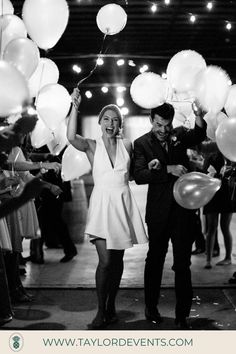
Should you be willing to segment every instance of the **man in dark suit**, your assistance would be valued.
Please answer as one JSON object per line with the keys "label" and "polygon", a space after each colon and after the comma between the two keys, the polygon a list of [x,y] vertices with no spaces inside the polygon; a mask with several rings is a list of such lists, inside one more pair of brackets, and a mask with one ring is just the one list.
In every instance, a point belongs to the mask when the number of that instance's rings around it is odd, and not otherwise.
{"label": "man in dark suit", "polygon": [[134,178],[137,184],[149,184],[146,209],[146,222],[148,227],[149,241],[149,249],[147,255],[144,274],[145,296],[145,315],[147,320],[161,322],[161,317],[157,308],[159,297],[164,263],[168,247],[169,239],[171,239],[173,248],[173,269],[175,273],[175,291],[176,295],[175,324],[182,329],[190,328],[186,319],[189,315],[192,301],[192,290],[190,264],[191,252],[193,240],[191,229],[195,211],[184,208],[177,204],[173,196],[173,185],[178,178],[189,171],[189,162],[187,154],[187,149],[202,142],[206,135],[206,125],[203,119],[203,114],[199,107],[193,105],[196,117],[194,129],[187,129],[180,127],[173,129],[172,122],[174,115],[174,109],[172,105],[166,103],[151,110],[150,118],[152,125],[151,131],[134,141]]}

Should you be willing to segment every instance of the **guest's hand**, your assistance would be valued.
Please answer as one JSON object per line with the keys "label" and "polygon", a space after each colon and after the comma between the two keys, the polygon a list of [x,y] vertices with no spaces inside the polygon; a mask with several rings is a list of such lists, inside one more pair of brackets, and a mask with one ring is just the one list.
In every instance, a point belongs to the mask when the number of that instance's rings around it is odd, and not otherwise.
{"label": "guest's hand", "polygon": [[54,196],[59,197],[60,194],[64,192],[62,190],[59,186],[52,184],[50,184],[49,189]]}
{"label": "guest's hand", "polygon": [[187,173],[189,171],[182,165],[168,165],[167,168],[167,172],[170,173],[175,176],[179,177]]}

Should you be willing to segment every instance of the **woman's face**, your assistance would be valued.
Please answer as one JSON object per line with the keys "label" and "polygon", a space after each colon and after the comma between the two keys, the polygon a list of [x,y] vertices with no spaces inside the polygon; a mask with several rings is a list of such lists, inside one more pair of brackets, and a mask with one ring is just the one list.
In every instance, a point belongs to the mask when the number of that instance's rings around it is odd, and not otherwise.
{"label": "woman's face", "polygon": [[101,122],[100,122],[103,135],[105,135],[109,138],[115,137],[119,132],[120,121],[119,117],[115,111],[108,109],[109,110],[105,111],[101,119]]}

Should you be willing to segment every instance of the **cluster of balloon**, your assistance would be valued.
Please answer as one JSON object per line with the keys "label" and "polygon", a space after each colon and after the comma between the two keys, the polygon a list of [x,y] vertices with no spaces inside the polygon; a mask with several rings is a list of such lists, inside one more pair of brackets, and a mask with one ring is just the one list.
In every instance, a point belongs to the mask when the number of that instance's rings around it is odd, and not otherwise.
{"label": "cluster of balloon", "polygon": [[61,174],[64,181],[68,181],[79,177],[90,172],[91,168],[91,167],[86,154],[76,149],[71,145],[69,145],[64,152],[62,158],[62,170]]}
{"label": "cluster of balloon", "polygon": [[230,79],[226,72],[221,68],[217,66],[210,65],[205,69],[201,70],[200,72],[196,74],[195,81],[195,96],[198,100],[203,108],[207,111],[212,111],[210,112],[216,113],[220,112],[224,106],[226,102],[229,91],[229,83]]}
{"label": "cluster of balloon", "polygon": [[140,74],[132,81],[130,89],[130,94],[134,102],[141,107],[147,109],[151,109],[156,107],[164,103],[166,99],[167,93],[167,88],[166,81],[159,75],[152,72],[145,72]]}
{"label": "cluster of balloon", "polygon": [[179,205],[187,209],[197,209],[203,206],[209,202],[220,188],[221,186],[221,182],[219,179],[213,178],[203,173],[197,172],[190,172],[178,178],[174,185],[173,193],[176,201]]}
{"label": "cluster of balloon", "polygon": [[167,79],[172,89],[178,93],[191,91],[194,89],[195,81],[195,77],[197,73],[201,70],[206,68],[206,63],[203,57],[198,53],[192,50],[183,50],[174,55],[171,59],[168,64],[166,74],[167,72]]}
{"label": "cluster of balloon", "polygon": [[[51,128],[58,128],[58,122],[65,118],[69,110],[70,103],[69,94],[65,88],[57,88],[45,89],[46,85],[52,85],[57,84],[59,76],[59,72],[56,64],[45,58],[40,60],[39,48],[47,50],[53,47],[61,37],[66,27],[69,16],[69,10],[66,0],[25,0],[22,9],[22,21],[18,16],[14,15],[14,9],[10,0],[1,0],[0,9],[0,23],[1,41],[0,52],[2,60],[0,60],[0,79],[1,83],[0,94],[0,116],[8,116],[21,113],[24,108],[31,103],[32,97],[37,97],[41,91],[43,97],[39,101],[40,114],[46,125],[46,128],[40,121],[37,125],[37,131],[41,133],[41,137],[51,135]],[[47,124],[47,119],[48,115],[55,116],[55,122]],[[36,139],[35,145],[41,145],[43,139]],[[49,96],[45,98],[45,91],[49,91]],[[59,94],[59,101],[57,100],[58,90],[64,94]],[[59,109],[55,111],[55,103]],[[30,37],[32,39],[27,38],[27,32]],[[48,134],[45,134],[46,129]]]}
{"label": "cluster of balloon", "polygon": [[127,15],[124,9],[119,5],[112,3],[113,4],[108,4],[104,6],[98,11],[96,19],[97,25],[101,32],[102,32],[107,35],[114,35],[120,32],[125,26],[127,22]]}
{"label": "cluster of balloon", "polygon": [[52,0],[48,1],[42,0],[25,0],[22,11],[22,17],[26,27],[28,33],[32,40],[37,44],[39,48],[47,50],[55,46],[58,41],[64,32],[68,22],[69,16],[69,11],[67,3],[65,0]]}
{"label": "cluster of balloon", "polygon": [[225,157],[229,159],[231,161],[236,162],[236,138],[235,140],[236,134],[236,117],[232,117],[224,120],[220,123],[216,131],[216,142],[219,149]]}

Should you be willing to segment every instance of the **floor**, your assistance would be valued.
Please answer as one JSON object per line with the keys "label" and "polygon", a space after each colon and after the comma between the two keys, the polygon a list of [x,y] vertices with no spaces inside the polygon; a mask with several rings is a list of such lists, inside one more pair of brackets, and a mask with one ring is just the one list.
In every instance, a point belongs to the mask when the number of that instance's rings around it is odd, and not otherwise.
{"label": "floor", "polygon": [[[62,249],[44,249],[45,263],[41,265],[33,264],[29,261],[26,266],[27,274],[22,279],[26,288],[35,295],[35,300],[29,304],[19,305],[14,307],[15,315],[13,320],[0,330],[10,329],[49,330],[87,330],[87,325],[93,318],[96,312],[96,295],[94,277],[97,261],[97,257],[94,246],[85,239],[77,245],[78,255],[71,261],[67,263],[60,263],[59,261],[63,255]],[[193,329],[198,330],[236,330],[236,285],[229,285],[228,280],[236,269],[236,240],[233,250],[232,264],[227,266],[215,266],[210,270],[204,269],[205,261],[205,254],[192,256],[192,277],[194,289],[194,296],[190,319]],[[108,330],[148,330],[157,329],[156,325],[145,321],[143,311],[143,275],[144,263],[148,245],[140,245],[127,250],[125,254],[125,268],[118,297],[118,314],[121,321],[106,328]],[[172,258],[170,245],[166,260],[163,278],[163,283],[160,304],[160,309],[165,321],[157,328],[161,330],[174,330],[174,314],[175,298],[173,284]],[[132,189],[141,211],[144,216],[146,186],[141,188],[132,184]],[[214,264],[224,257],[224,248],[221,234],[219,232],[219,239],[221,246],[221,256],[214,258]],[[234,238],[236,233],[236,216],[234,215],[231,227]],[[29,242],[24,240],[24,256],[29,254]]]}

